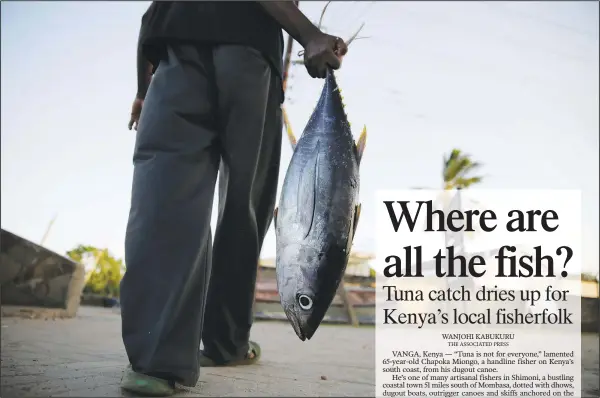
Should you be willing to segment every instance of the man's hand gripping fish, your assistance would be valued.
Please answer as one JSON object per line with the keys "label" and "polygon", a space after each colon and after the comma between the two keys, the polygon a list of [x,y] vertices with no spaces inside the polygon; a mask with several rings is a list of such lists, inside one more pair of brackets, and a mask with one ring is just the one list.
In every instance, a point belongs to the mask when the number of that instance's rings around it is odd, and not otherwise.
{"label": "man's hand gripping fish", "polygon": [[279,206],[275,211],[276,244],[277,248],[276,262],[277,284],[282,306],[298,337],[303,341],[312,337],[323,319],[334,298],[346,268],[360,213],[361,206],[358,200],[359,188],[359,167],[366,141],[366,126],[355,144],[333,70],[329,69],[319,101],[298,143],[288,127],[288,133],[294,152],[283,184]]}

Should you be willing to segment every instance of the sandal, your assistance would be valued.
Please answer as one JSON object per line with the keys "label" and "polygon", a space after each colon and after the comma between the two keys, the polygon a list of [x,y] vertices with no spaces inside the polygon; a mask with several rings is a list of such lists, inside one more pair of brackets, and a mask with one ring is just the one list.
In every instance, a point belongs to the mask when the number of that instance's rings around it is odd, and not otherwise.
{"label": "sandal", "polygon": [[121,388],[127,391],[144,396],[172,396],[175,392],[175,382],[138,373],[132,370],[131,365],[129,365],[124,374],[121,383]]}
{"label": "sandal", "polygon": [[247,354],[242,358],[223,363],[218,363],[212,359],[207,356],[202,352],[200,358],[200,366],[203,367],[235,366],[239,366],[255,364],[260,358],[261,354],[261,349],[257,342],[249,341],[249,346]]}

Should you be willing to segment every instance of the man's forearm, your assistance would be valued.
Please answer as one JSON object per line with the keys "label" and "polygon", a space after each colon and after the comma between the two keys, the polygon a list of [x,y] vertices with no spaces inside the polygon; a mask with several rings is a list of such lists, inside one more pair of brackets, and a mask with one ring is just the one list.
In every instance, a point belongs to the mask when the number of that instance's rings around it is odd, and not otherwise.
{"label": "man's forearm", "polygon": [[283,29],[299,43],[303,48],[314,37],[322,33],[299,9],[292,1],[258,1],[265,11],[279,23]]}

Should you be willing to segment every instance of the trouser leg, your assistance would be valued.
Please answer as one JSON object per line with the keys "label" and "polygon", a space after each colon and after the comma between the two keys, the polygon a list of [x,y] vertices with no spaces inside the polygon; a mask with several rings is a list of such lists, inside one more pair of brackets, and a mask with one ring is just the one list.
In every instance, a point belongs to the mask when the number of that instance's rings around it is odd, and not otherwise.
{"label": "trouser leg", "polygon": [[203,335],[204,351],[209,358],[221,363],[240,358],[247,352],[250,329],[253,321],[253,306],[258,262],[263,240],[272,220],[278,180],[281,144],[281,130],[280,87],[267,62],[260,53],[250,48],[239,46],[218,46],[213,53],[221,119],[223,124],[221,140],[223,154],[220,175],[219,215],[213,248],[213,265],[207,300]]}
{"label": "trouser leg", "polygon": [[202,330],[204,302],[211,261],[211,242],[210,221],[214,191],[219,164],[219,152],[216,148],[217,108],[211,48],[200,50],[190,46],[176,46],[168,49],[168,58],[160,63],[152,81],[141,115],[134,152],[134,171],[130,214],[127,229],[125,247],[126,272],[121,284],[122,336],[129,359],[134,371],[158,377],[173,379],[182,384],[194,387],[199,375],[198,352]]}

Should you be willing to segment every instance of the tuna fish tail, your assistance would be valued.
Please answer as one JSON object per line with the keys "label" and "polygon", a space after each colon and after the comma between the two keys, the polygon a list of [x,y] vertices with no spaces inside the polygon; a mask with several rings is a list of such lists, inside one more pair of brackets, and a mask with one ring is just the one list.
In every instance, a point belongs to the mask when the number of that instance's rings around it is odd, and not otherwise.
{"label": "tuna fish tail", "polygon": [[[345,106],[342,95],[334,74],[333,70],[328,69],[325,84],[322,91],[321,96],[316,107],[315,112],[321,111],[322,113],[327,107],[329,112],[343,115],[342,123],[346,123],[350,127],[345,110]],[[281,108],[284,125],[286,129],[287,136],[293,151],[295,150],[297,143],[297,139],[293,131],[286,109],[283,105]],[[360,164],[366,144],[367,133],[365,125],[358,139],[355,143],[355,152],[358,164]],[[311,120],[315,121],[314,114]]]}
{"label": "tuna fish tail", "polygon": [[348,46],[356,39],[358,35],[364,27],[365,25],[364,21],[359,28],[349,39],[346,44]]}

